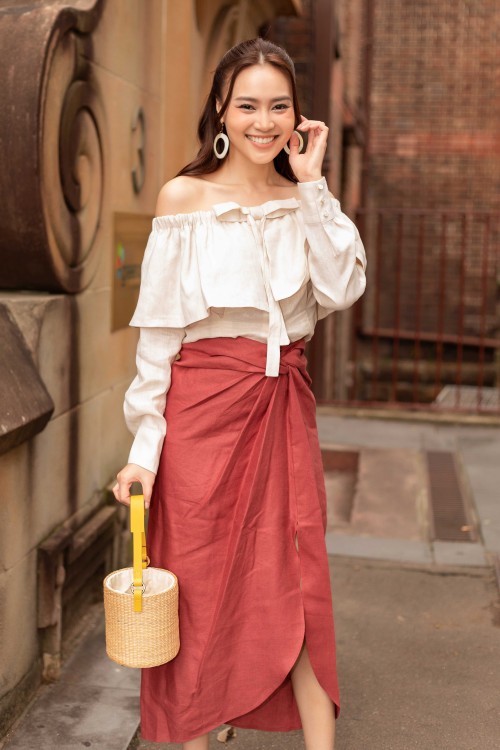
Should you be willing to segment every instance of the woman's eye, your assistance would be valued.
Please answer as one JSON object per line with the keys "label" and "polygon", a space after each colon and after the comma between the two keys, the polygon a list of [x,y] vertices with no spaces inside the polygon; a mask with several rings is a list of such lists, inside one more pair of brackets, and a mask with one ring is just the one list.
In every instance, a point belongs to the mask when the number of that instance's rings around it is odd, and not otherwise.
{"label": "woman's eye", "polygon": [[[277,104],[279,105],[275,105],[275,109],[285,110],[288,109],[288,105],[282,104]],[[244,109],[253,109],[253,106],[248,104],[244,104],[239,106],[239,108]]]}

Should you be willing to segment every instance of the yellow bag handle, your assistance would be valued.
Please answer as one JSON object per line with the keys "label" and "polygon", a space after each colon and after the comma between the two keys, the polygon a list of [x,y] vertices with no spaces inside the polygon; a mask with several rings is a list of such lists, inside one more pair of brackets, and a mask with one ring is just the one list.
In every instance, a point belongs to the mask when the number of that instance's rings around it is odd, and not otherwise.
{"label": "yellow bag handle", "polygon": [[148,566],[150,561],[147,555],[145,528],[145,517],[144,498],[143,494],[139,494],[130,496],[130,528],[133,535],[133,584],[132,584],[134,603],[134,612],[142,612],[142,596],[144,589],[142,570]]}

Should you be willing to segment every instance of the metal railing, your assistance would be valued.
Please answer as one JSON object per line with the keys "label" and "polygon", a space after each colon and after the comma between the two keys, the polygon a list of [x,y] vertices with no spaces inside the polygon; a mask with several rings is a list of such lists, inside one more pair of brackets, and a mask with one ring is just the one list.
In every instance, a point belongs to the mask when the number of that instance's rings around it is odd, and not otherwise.
{"label": "metal railing", "polygon": [[[359,210],[355,220],[366,248],[368,260],[366,292],[351,310],[348,367],[343,369],[341,377],[333,386],[330,402],[480,413],[500,413],[500,215],[491,213],[401,209],[397,210]],[[335,342],[342,324],[342,317],[335,320],[333,335]]]}

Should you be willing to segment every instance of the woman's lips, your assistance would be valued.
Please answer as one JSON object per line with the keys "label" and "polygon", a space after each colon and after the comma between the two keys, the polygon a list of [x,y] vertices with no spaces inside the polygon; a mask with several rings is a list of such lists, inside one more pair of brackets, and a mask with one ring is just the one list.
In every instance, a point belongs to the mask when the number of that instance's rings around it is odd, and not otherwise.
{"label": "woman's lips", "polygon": [[273,145],[278,136],[273,136],[271,141],[267,143],[260,143],[253,140],[248,136],[249,135],[245,136],[252,144],[258,148],[263,149],[264,149],[268,148]]}

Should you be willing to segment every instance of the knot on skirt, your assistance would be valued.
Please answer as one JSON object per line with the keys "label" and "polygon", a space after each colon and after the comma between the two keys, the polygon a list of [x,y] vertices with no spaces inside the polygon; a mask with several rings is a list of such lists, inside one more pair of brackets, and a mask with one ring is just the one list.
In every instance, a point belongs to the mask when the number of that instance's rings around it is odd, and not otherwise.
{"label": "knot on skirt", "polygon": [[[201,339],[197,341],[183,344],[181,350],[179,359],[174,362],[175,367],[199,367],[204,368],[233,370],[258,373],[265,376],[267,348],[267,344],[245,337],[218,337]],[[306,369],[307,361],[305,354],[305,338],[280,346],[280,358],[279,375],[289,374],[291,370],[299,370],[306,379],[311,382]]]}

